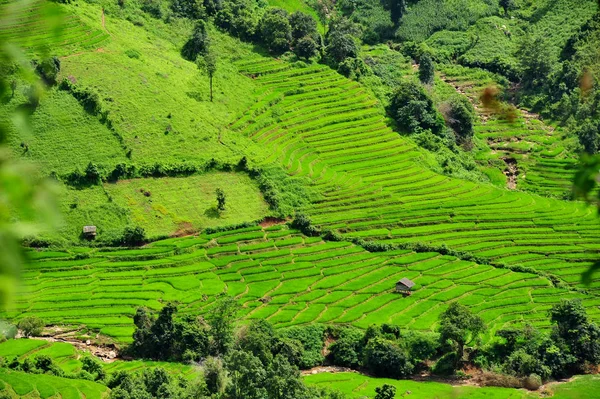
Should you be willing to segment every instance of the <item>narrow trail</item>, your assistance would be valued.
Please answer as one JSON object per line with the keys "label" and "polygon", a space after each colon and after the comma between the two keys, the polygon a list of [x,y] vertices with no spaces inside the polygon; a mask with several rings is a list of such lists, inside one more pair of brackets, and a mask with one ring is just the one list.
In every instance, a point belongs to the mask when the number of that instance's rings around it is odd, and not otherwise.
{"label": "narrow trail", "polygon": [[102,8],[101,19],[101,23],[104,30],[107,34],[112,37],[112,34],[107,30],[105,22],[105,12],[104,8]]}
{"label": "narrow trail", "polygon": [[112,363],[119,358],[117,348],[113,345],[109,345],[105,346],[92,344],[90,341],[83,341],[65,336],[63,338],[60,334],[55,336],[31,337],[29,338],[32,339],[40,340],[52,343],[67,343],[72,345],[77,349],[86,352],[88,352],[99,358],[106,363]]}

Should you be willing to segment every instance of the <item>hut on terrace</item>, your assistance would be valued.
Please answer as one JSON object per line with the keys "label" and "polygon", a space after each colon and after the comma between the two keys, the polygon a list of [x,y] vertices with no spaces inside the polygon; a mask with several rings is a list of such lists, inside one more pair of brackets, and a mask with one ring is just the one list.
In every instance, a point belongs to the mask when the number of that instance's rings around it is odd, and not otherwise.
{"label": "hut on terrace", "polygon": [[90,225],[88,226],[84,226],[82,232],[83,236],[86,238],[91,239],[95,237],[97,232],[97,230],[96,226]]}
{"label": "hut on terrace", "polygon": [[397,282],[396,285],[396,292],[401,293],[404,295],[411,295],[411,291],[412,287],[416,284],[414,282],[407,278],[403,278]]}

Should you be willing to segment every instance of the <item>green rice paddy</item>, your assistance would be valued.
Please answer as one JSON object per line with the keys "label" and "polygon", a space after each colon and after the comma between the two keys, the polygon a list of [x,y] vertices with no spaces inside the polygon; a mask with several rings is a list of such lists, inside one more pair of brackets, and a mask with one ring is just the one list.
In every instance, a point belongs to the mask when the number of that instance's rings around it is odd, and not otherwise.
{"label": "green rice paddy", "polygon": [[[308,375],[304,377],[305,382],[311,385],[331,388],[344,393],[349,398],[356,398],[375,397],[375,388],[387,384],[396,386],[396,398],[403,398],[407,397],[420,399],[483,398],[513,399],[545,397],[537,393],[531,393],[526,391],[507,388],[467,386],[453,386],[438,382],[420,382],[409,380],[396,380],[370,377],[355,373],[326,373],[314,375]],[[600,379],[596,376],[576,376],[572,381],[555,384],[550,384],[549,389],[554,393],[553,398],[560,399],[581,399],[586,398],[595,399],[600,397]]]}
{"label": "green rice paddy", "polygon": [[[593,319],[600,317],[600,300],[594,295],[553,287],[547,279],[534,274],[517,272],[461,260],[433,252],[417,253],[405,250],[371,253],[349,242],[327,242],[317,238],[309,238],[281,224],[267,228],[255,227],[158,241],[140,249],[111,249],[89,250],[83,258],[80,252],[37,251],[23,275],[23,287],[12,309],[3,315],[15,320],[34,314],[51,324],[73,327],[84,326],[112,337],[120,342],[130,342],[133,329],[132,317],[137,307],[144,306],[158,311],[166,301],[177,301],[182,312],[205,313],[218,297],[225,294],[234,297],[242,307],[241,316],[246,320],[265,318],[278,328],[313,323],[347,324],[365,328],[371,324],[392,323],[408,328],[427,331],[435,329],[439,316],[454,299],[461,302],[483,318],[488,326],[485,339],[491,338],[496,330],[511,325],[530,323],[541,328],[549,327],[546,311],[562,298],[581,298]],[[405,276],[417,283],[414,294],[406,298],[394,292],[395,282]]]}

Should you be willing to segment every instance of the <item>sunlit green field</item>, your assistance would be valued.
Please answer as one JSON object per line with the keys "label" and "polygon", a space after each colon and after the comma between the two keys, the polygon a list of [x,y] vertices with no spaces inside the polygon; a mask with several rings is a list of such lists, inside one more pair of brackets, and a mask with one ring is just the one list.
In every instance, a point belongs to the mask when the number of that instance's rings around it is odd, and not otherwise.
{"label": "sunlit green field", "polygon": [[[307,384],[332,388],[340,391],[352,398],[375,397],[375,388],[387,384],[396,386],[396,398],[407,397],[421,399],[489,398],[506,399],[513,399],[546,397],[537,393],[530,393],[526,391],[507,388],[464,386],[454,386],[447,384],[435,382],[420,382],[409,380],[397,380],[369,377],[356,373],[324,373],[305,376],[304,379]],[[549,385],[549,389],[554,393],[553,398],[562,399],[581,399],[585,398],[594,399],[600,397],[600,379],[596,376],[576,376],[573,380],[566,383],[554,383]]]}
{"label": "sunlit green field", "polygon": [[520,399],[529,397],[524,391],[508,388],[487,387],[483,388],[472,386],[453,386],[448,384],[436,382],[420,382],[409,380],[398,380],[368,377],[357,373],[323,373],[304,377],[305,382],[311,385],[324,386],[339,390],[351,398],[375,397],[375,388],[387,384],[396,386],[396,398],[408,397],[419,399],[442,399],[469,398]]}
{"label": "sunlit green field", "polygon": [[0,388],[3,388],[16,398],[34,399],[41,398],[45,399],[50,398],[75,399],[85,398],[88,399],[100,399],[108,396],[108,388],[104,385],[89,381],[77,379],[71,379],[42,374],[37,375],[28,373],[12,371],[4,369],[0,369]]}
{"label": "sunlit green field", "polygon": [[[51,324],[88,327],[123,342],[130,342],[133,329],[132,317],[137,307],[144,306],[158,311],[166,301],[176,301],[183,313],[203,314],[208,311],[218,296],[225,294],[236,298],[242,307],[241,316],[245,319],[267,319],[277,327],[318,323],[350,324],[364,329],[371,324],[392,323],[411,329],[429,331],[436,329],[439,316],[451,301],[457,300],[482,317],[487,325],[485,339],[490,339],[498,328],[529,323],[542,328],[549,328],[547,310],[562,298],[581,298],[592,319],[598,318],[600,301],[596,296],[553,287],[548,279],[531,273],[521,273],[429,252],[416,253],[406,250],[371,253],[349,242],[327,242],[318,237],[306,237],[284,225],[277,225],[267,228],[256,227],[158,241],[141,249],[51,250],[30,252],[31,261],[23,275],[23,288],[12,310],[2,315],[14,320],[30,315],[36,315]],[[416,284],[413,295],[405,297],[394,292],[395,282],[404,277],[411,278]]]}

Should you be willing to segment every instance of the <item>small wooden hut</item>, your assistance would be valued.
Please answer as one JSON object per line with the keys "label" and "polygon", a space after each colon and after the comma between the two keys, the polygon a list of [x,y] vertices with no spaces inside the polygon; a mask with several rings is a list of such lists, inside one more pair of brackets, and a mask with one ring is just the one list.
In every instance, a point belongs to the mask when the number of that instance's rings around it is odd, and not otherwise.
{"label": "small wooden hut", "polygon": [[401,293],[404,295],[411,295],[411,291],[412,287],[416,284],[414,282],[407,278],[403,278],[397,282],[396,285],[396,292]]}
{"label": "small wooden hut", "polygon": [[90,239],[94,238],[96,236],[97,230],[96,226],[91,225],[89,226],[84,226],[82,232],[84,237]]}

